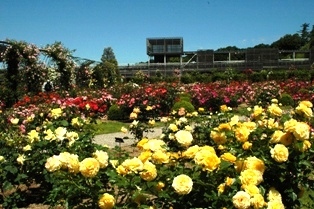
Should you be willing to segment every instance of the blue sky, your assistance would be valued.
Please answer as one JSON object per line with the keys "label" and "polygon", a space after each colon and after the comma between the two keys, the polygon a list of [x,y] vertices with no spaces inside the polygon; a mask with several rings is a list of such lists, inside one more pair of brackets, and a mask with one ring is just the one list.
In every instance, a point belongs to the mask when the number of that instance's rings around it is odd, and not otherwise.
{"label": "blue sky", "polygon": [[71,50],[77,50],[72,55],[99,61],[105,47],[112,47],[119,65],[131,64],[149,60],[146,54],[146,38],[159,37],[183,37],[185,51],[195,51],[199,49],[216,49],[228,46],[236,46],[240,48],[252,47],[261,43],[270,44],[286,34],[293,34],[300,30],[303,23],[309,23],[311,29],[314,22],[314,0],[185,0],[2,0],[0,7],[0,40],[11,39],[35,44],[40,47],[59,41],[67,48]]}

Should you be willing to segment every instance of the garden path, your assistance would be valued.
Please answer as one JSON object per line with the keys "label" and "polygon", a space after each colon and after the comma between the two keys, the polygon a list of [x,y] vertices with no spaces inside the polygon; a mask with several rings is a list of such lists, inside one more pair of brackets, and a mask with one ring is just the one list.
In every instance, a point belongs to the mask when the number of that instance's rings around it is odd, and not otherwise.
{"label": "garden path", "polygon": [[[136,142],[133,135],[129,133],[116,132],[118,133],[114,133],[97,135],[93,139],[95,143],[102,145],[106,145],[110,147],[111,148],[116,147],[114,146],[128,147],[132,145]],[[153,129],[153,132],[144,133],[144,137],[151,138],[158,138],[162,133],[162,128],[160,127],[156,127]],[[123,138],[123,143],[116,142],[116,137],[119,138]]]}

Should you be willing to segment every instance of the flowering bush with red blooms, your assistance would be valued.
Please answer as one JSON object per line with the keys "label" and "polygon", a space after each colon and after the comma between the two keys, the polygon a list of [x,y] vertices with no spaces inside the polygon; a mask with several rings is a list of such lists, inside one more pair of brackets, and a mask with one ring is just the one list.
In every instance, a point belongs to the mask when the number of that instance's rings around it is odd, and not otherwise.
{"label": "flowering bush with red blooms", "polygon": [[99,117],[105,115],[109,107],[113,100],[114,100],[110,94],[105,91],[86,91],[84,92],[80,92],[81,96],[73,97],[62,97],[57,93],[54,92],[50,93],[42,93],[42,92],[37,95],[31,96],[25,96],[14,105],[15,108],[20,107],[28,107],[33,105],[36,106],[42,106],[42,105],[50,107],[62,106],[63,107],[70,107],[75,112],[80,112],[86,116],[95,117]]}
{"label": "flowering bush with red blooms", "polygon": [[[229,106],[236,106],[241,103],[249,101],[253,96],[253,92],[248,82],[231,82],[230,84],[226,84],[219,82],[213,82],[215,83],[201,84],[197,84],[193,85],[190,89],[187,89],[192,96],[193,104],[197,107],[207,107],[208,110],[215,111],[219,110],[220,105],[225,104]],[[246,91],[248,93],[242,93]]]}
{"label": "flowering bush with red blooms", "polygon": [[240,104],[244,103],[252,105],[259,104],[263,103],[262,106],[268,105],[271,101],[272,98],[280,98],[281,93],[287,93],[293,98],[295,102],[302,100],[308,100],[312,102],[314,101],[313,87],[311,83],[307,81],[302,81],[291,79],[283,82],[277,81],[273,81],[250,83],[246,81],[241,82],[233,81],[228,84],[222,82],[218,82],[203,84],[194,84],[190,86],[187,90],[192,96],[193,105],[197,108],[198,107],[204,107],[208,110],[213,111],[217,111],[220,105],[225,104],[231,107],[235,107]]}
{"label": "flowering bush with red blooms", "polygon": [[280,87],[284,92],[289,94],[290,95],[291,95],[295,102],[296,101],[305,100],[314,101],[314,96],[313,91],[314,89],[312,83],[309,81],[302,81],[294,79],[291,79],[280,82],[279,83]]}
{"label": "flowering bush with red blooms", "polygon": [[136,89],[132,92],[127,94],[123,94],[119,99],[118,97],[117,103],[120,107],[124,108],[127,112],[127,113],[131,113],[135,107],[139,107],[141,109],[146,109],[147,106],[151,106],[153,111],[150,110],[150,113],[154,112],[154,116],[167,115],[170,111],[172,107],[179,89],[176,84],[159,83],[161,84],[157,84],[151,85],[153,84],[144,85]]}

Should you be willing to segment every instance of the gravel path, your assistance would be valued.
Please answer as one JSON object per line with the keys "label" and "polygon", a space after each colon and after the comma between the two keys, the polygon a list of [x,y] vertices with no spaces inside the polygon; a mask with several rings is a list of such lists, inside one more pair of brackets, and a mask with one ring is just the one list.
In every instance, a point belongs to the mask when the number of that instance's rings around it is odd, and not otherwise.
{"label": "gravel path", "polygon": [[[135,141],[134,136],[129,133],[126,133],[118,132],[116,133],[104,134],[100,135],[96,135],[94,138],[94,142],[101,145],[106,145],[112,148],[116,146],[122,146],[120,147],[129,146],[135,143]],[[154,132],[144,133],[144,137],[153,138],[158,138],[162,133],[162,128],[154,128],[153,131]],[[124,143],[120,143],[116,142],[116,137],[121,138],[123,138]]]}

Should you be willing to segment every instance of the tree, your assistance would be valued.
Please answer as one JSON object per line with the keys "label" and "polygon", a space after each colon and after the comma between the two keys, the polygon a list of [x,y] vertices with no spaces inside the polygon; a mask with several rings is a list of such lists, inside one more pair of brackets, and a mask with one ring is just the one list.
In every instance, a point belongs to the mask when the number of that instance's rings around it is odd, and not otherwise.
{"label": "tree", "polygon": [[256,45],[252,48],[257,49],[261,49],[270,48],[272,47],[268,44],[264,44],[262,43],[257,45]]}
{"label": "tree", "polygon": [[308,30],[309,27],[309,23],[303,23],[301,26],[302,29],[299,31],[301,38],[302,42],[302,46],[308,43],[310,39],[310,34]]}
{"label": "tree", "polygon": [[314,47],[314,25],[312,25],[312,29],[310,33],[310,44],[309,48],[312,49],[310,48]]}
{"label": "tree", "polygon": [[116,59],[115,55],[112,48],[110,47],[106,47],[108,48],[104,48],[103,53],[101,58],[101,62],[103,63],[107,62],[106,61],[116,65],[118,65],[118,63]]}
{"label": "tree", "polygon": [[115,57],[115,55],[112,48],[110,47],[106,47],[108,48],[104,48],[103,53],[101,57],[101,63],[96,66],[94,70],[94,77],[99,87],[111,86],[115,83],[120,81],[121,77],[118,66],[118,63]]}
{"label": "tree", "polygon": [[280,50],[297,50],[301,48],[302,44],[302,40],[300,36],[297,33],[293,35],[289,34],[287,34],[271,44],[271,47],[274,48],[278,48]]}

